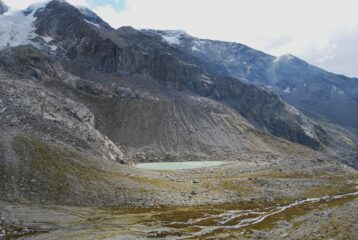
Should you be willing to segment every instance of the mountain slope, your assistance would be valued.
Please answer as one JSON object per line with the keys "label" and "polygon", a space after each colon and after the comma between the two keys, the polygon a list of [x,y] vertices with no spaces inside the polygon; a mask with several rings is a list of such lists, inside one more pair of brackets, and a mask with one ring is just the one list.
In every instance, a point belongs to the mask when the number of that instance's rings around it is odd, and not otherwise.
{"label": "mountain slope", "polygon": [[170,31],[142,30],[148,34],[161,36],[164,41],[171,36],[170,44],[202,60],[207,69],[214,74],[246,79],[249,82],[270,87],[287,101],[301,111],[316,118],[336,123],[346,127],[358,128],[358,80],[339,75],[333,74],[313,66],[291,55],[286,55],[279,57],[274,57],[241,44],[226,42],[201,39],[196,38],[189,35],[184,32]]}
{"label": "mountain slope", "polygon": [[[48,54],[31,46],[20,46],[0,51],[0,193],[0,201],[19,202],[23,204],[45,204],[107,206],[122,206],[181,205],[186,204],[190,205],[237,201],[250,196],[256,199],[267,198],[266,185],[257,186],[256,181],[246,183],[248,176],[257,178],[256,172],[271,181],[270,194],[290,198],[299,196],[307,186],[307,179],[294,185],[294,191],[282,191],[282,179],[272,180],[279,172],[308,175],[313,184],[321,186],[322,180],[317,181],[315,177],[324,174],[352,174],[352,170],[325,156],[308,148],[265,133],[256,128],[234,110],[214,100],[196,95],[188,91],[177,91],[160,85],[157,81],[147,76],[132,76],[120,77],[111,74],[91,73],[92,78],[97,80],[79,78],[63,70],[61,63]],[[143,171],[128,165],[132,162],[202,160],[216,160],[228,161],[226,166],[219,168],[175,173]],[[242,182],[233,185],[247,184],[251,186],[248,194],[226,185],[238,177]],[[211,188],[206,184],[223,184],[224,188]],[[199,184],[192,178],[199,178],[204,184]],[[192,197],[193,188],[198,197]],[[147,88],[149,82],[152,88]]]}
{"label": "mountain slope", "polygon": [[[42,10],[35,13],[36,34],[43,37],[47,36],[52,38],[51,44],[55,45],[57,49],[56,54],[67,70],[75,74],[86,78],[93,74],[113,74],[123,78],[135,75],[149,76],[161,86],[178,91],[187,90],[195,94],[221,101],[219,95],[225,95],[230,94],[233,100],[237,94],[236,102],[240,97],[241,91],[233,91],[227,94],[228,88],[222,87],[223,83],[236,85],[237,89],[246,85],[240,81],[236,82],[228,80],[219,80],[212,74],[201,67],[200,60],[159,40],[156,36],[149,36],[129,27],[114,30],[99,24],[103,21],[96,18],[98,26],[88,22],[87,18],[89,9],[84,16],[79,10],[64,2],[58,1],[52,1]],[[280,107],[275,107],[266,112],[266,116],[261,116],[259,111],[251,112],[250,119],[257,126],[273,134],[317,149],[321,146],[321,141],[314,131],[314,124],[307,120],[300,114],[292,115],[281,99],[266,91],[257,88],[257,94],[270,95],[271,100],[276,102]],[[230,107],[237,108],[232,100],[226,103]],[[275,129],[271,126],[280,126],[285,126],[283,131]],[[145,84],[147,88],[151,88],[153,83],[148,80]],[[245,99],[246,103],[250,106],[250,99]],[[253,102],[253,104],[266,104],[263,102]]]}
{"label": "mountain slope", "polygon": [[[270,166],[268,162],[275,162],[276,167],[283,167],[294,162],[300,166],[317,166],[321,170],[327,167],[335,169],[335,163],[320,154],[302,146],[267,134],[257,129],[235,111],[215,101],[187,92],[167,96],[168,89],[159,85],[154,89],[163,91],[155,92],[140,85],[142,81],[155,85],[156,81],[146,77],[119,78],[115,75],[91,74],[95,79],[106,79],[110,84],[91,81],[76,77],[64,71],[58,62],[45,53],[31,46],[21,46],[0,51],[0,171],[1,193],[1,200],[29,203],[99,205],[111,206],[115,205],[148,203],[177,204],[184,202],[187,197],[181,193],[187,184],[173,190],[171,185],[166,183],[165,175],[152,176],[124,164],[130,162],[201,160],[221,160],[237,162],[243,161],[257,165]],[[215,191],[198,203],[203,203],[216,198],[218,193]],[[235,198],[230,194],[224,201]],[[170,193],[174,200],[168,199]]]}

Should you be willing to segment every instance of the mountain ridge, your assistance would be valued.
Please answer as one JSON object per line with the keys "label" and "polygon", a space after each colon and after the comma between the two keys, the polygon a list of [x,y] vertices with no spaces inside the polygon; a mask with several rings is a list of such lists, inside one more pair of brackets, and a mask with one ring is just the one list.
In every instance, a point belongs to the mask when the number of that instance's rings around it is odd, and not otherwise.
{"label": "mountain ridge", "polygon": [[[146,71],[155,78],[160,79],[165,84],[174,84],[179,88],[186,87],[198,93],[203,96],[208,96],[213,94],[214,80],[209,78],[200,68],[189,62],[187,64],[185,59],[178,59],[172,55],[170,47],[163,45],[157,44],[155,39],[148,39],[147,45],[143,45],[143,39],[139,32],[135,33],[140,37],[137,44],[138,50],[127,44],[126,42],[136,41],[136,35],[131,35],[136,31],[130,30],[130,35],[127,28],[122,34],[123,28],[115,32],[106,29],[102,29],[98,32],[90,27],[80,20],[78,21],[78,25],[72,24],[72,26],[79,30],[74,30],[62,29],[61,25],[56,31],[56,26],[50,25],[51,18],[63,18],[55,15],[65,14],[66,18],[62,21],[76,21],[78,13],[67,5],[63,5],[64,11],[59,11],[55,4],[63,4],[58,2],[51,2],[47,8],[51,10],[51,5],[57,9],[56,14],[49,15],[51,12],[42,11],[38,16],[37,22],[38,26],[37,31],[39,35],[48,35],[56,39],[52,32],[59,31],[59,35],[63,37],[69,34],[77,34],[82,29],[87,28],[88,34],[92,35],[90,42],[80,45],[74,47],[68,48],[67,56],[74,60],[79,57],[82,65],[85,64],[97,71],[107,73],[114,73],[123,68],[131,74]],[[95,49],[87,49],[87,48],[95,46],[100,38],[108,39],[105,46],[101,43],[98,47],[106,49],[96,51],[107,55],[101,56],[106,63],[97,64],[97,56],[91,60],[86,55]],[[127,54],[128,60],[121,62],[117,54]],[[69,35],[72,40],[82,36]],[[146,51],[151,51],[148,56],[142,54]],[[47,29],[47,25],[51,26],[52,33]],[[183,79],[178,82],[176,75]],[[46,22],[41,21],[42,18],[46,18]],[[93,46],[87,46],[84,44],[89,44]],[[69,15],[73,15],[73,20]],[[82,55],[82,51],[87,53]],[[181,66],[178,68],[173,66]],[[154,50],[150,47],[154,47]]]}
{"label": "mountain ridge", "polygon": [[[278,57],[272,56],[239,43],[200,39],[191,36],[183,33],[177,39],[175,44],[171,43],[172,46],[177,47],[205,61],[216,74],[229,76],[244,79],[251,83],[264,86],[271,88],[285,100],[290,104],[312,117],[335,123],[349,127],[357,128],[358,116],[358,107],[357,103],[358,91],[358,79],[331,73],[309,64],[303,60],[289,54]],[[153,35],[163,36],[170,35],[172,31],[148,30],[143,30],[143,32]]]}
{"label": "mountain ridge", "polygon": [[[207,70],[205,66],[201,69],[203,65],[202,60],[197,58],[193,58],[189,55],[168,45],[158,42],[157,38],[148,37],[133,28],[121,28],[115,31],[106,27],[100,28],[90,23],[86,22],[85,18],[79,18],[79,12],[83,15],[79,9],[73,7],[62,1],[52,1],[47,8],[63,9],[66,11],[58,11],[52,15],[42,11],[38,13],[36,22],[38,35],[43,35],[47,37],[52,35],[50,43],[57,45],[55,31],[63,37],[74,39],[83,38],[75,35],[86,29],[84,34],[91,34],[89,38],[90,42],[84,44],[92,44],[91,49],[81,50],[87,52],[82,56],[76,48],[71,47],[64,58],[75,59],[79,53],[83,58],[78,64],[90,65],[95,64],[91,68],[95,71],[107,73],[112,73],[120,71],[125,74],[137,74],[146,71],[155,78],[165,80],[162,84],[168,84],[179,90],[185,87],[190,89],[203,96],[215,95],[213,91],[215,87],[215,78],[210,79],[207,75]],[[57,30],[55,25],[51,25],[47,26],[51,18],[63,18],[58,14],[64,14],[63,21],[72,21],[80,23],[80,25],[72,24],[76,29],[67,31],[61,27]],[[89,62],[91,51],[100,52],[108,56],[96,56]],[[105,49],[98,50],[92,49],[102,39],[106,40],[105,46],[102,42],[100,47]],[[119,54],[123,54],[128,58],[127,62],[120,62]],[[171,65],[175,66],[180,62],[180,68],[173,68],[167,63],[161,61],[173,61]],[[101,64],[97,64],[96,60],[102,57]],[[176,80],[176,75],[180,75],[183,80]],[[41,15],[44,15],[46,22],[41,20]],[[133,48],[133,43],[137,44],[137,49]],[[314,143],[316,149],[321,144]],[[67,44],[74,41],[72,40],[63,43]],[[267,126],[259,126],[268,129],[271,129]],[[97,15],[96,20],[100,22],[103,20],[99,20]],[[304,144],[304,140],[297,140]],[[74,17],[70,20],[69,15]],[[51,31],[47,28],[51,26]],[[246,46],[242,45],[246,48],[251,49]],[[177,71],[181,68],[184,70]],[[151,61],[151,65],[147,64]],[[82,66],[87,68],[90,66]],[[292,136],[288,138],[296,138]],[[48,14],[51,17],[47,18]],[[64,47],[60,46],[61,50]],[[88,48],[88,46],[83,47]]]}
{"label": "mountain ridge", "polygon": [[[249,81],[245,79],[228,77],[219,70],[222,66],[212,68],[212,65],[202,58],[187,52],[177,46],[180,42],[166,44],[166,40],[160,41],[159,31],[153,32],[146,30],[142,32],[129,27],[124,27],[114,30],[92,11],[74,7],[64,1],[54,1],[28,8],[25,15],[33,14],[34,37],[30,41],[35,47],[55,58],[69,71],[79,76],[88,77],[86,71],[101,75],[105,74],[116,75],[120,78],[125,78],[134,75],[148,75],[160,85],[167,89],[160,91],[176,92],[189,91],[202,97],[207,97],[223,103],[238,112],[256,126],[268,133],[317,149],[324,147],[328,144],[330,138],[327,131],[292,107],[281,101],[289,98],[281,93],[290,94],[290,87],[278,92],[262,88],[260,84],[248,85]],[[224,43],[253,56],[263,56],[263,62],[282,60],[250,48],[245,45],[233,43]],[[192,37],[181,31],[176,31],[170,33],[193,41],[204,41]],[[297,62],[296,58],[288,55],[283,58]],[[149,80],[146,87],[151,88],[148,84],[154,84]],[[219,42],[211,40],[211,44]],[[243,53],[244,58],[248,57]]]}

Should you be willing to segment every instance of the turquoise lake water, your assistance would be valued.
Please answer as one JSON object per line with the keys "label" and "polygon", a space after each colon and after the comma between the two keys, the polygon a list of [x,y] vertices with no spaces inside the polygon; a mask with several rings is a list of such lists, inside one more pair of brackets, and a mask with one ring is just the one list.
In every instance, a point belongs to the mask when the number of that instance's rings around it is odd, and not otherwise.
{"label": "turquoise lake water", "polygon": [[193,169],[209,167],[213,167],[222,165],[226,162],[218,161],[189,161],[187,162],[165,162],[147,163],[143,163],[135,165],[138,168],[152,170],[174,170]]}

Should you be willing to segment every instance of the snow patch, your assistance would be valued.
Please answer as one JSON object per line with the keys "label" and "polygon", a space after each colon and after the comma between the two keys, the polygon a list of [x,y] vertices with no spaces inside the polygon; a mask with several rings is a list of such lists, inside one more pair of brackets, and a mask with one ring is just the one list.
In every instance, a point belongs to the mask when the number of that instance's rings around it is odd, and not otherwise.
{"label": "snow patch", "polygon": [[284,62],[292,60],[295,58],[293,55],[289,54],[284,54],[286,55],[282,55],[280,56],[275,58],[274,60],[274,64],[281,63],[279,62]]}
{"label": "snow patch", "polygon": [[204,42],[206,41],[199,40],[195,40],[194,43],[196,46],[201,46],[206,43]]}
{"label": "snow patch", "polygon": [[175,44],[178,45],[180,44],[180,40],[179,40],[178,36],[168,36],[162,35],[162,38],[166,41],[171,44]]}
{"label": "snow patch", "polygon": [[45,45],[49,47],[51,50],[52,51],[56,51],[58,47],[55,45],[51,44],[51,43],[54,39],[52,37],[48,36],[41,36],[41,37],[46,43]]}
{"label": "snow patch", "polygon": [[51,45],[49,46],[52,51],[56,51],[58,47],[55,45]]}
{"label": "snow patch", "polygon": [[196,46],[192,46],[192,50],[195,51],[202,51],[200,50],[196,47]]}
{"label": "snow patch", "polygon": [[171,44],[179,45],[181,43],[180,38],[182,36],[186,34],[184,31],[176,30],[168,30],[166,31],[162,31],[158,32],[161,37],[167,42]]}
{"label": "snow patch", "polygon": [[98,24],[92,22],[85,19],[84,19],[86,22],[98,28],[100,28],[102,27]]}
{"label": "snow patch", "polygon": [[311,128],[307,126],[304,126],[302,127],[306,135],[312,138],[314,138],[314,132],[312,128],[311,130]]}
{"label": "snow patch", "polygon": [[290,60],[294,59],[294,56],[290,54],[285,54],[280,57],[281,59]]}
{"label": "snow patch", "polygon": [[339,89],[337,92],[338,95],[342,95],[345,94],[343,90]]}
{"label": "snow patch", "polygon": [[344,93],[344,91],[343,91],[339,88],[337,86],[333,85],[331,91],[332,93],[336,93],[338,95],[343,95]]}
{"label": "snow patch", "polygon": [[252,65],[246,65],[246,69],[247,73],[250,73],[252,68],[255,66]]}
{"label": "snow patch", "polygon": [[290,87],[288,87],[284,90],[282,91],[286,93],[291,93]]}
{"label": "snow patch", "polygon": [[41,36],[41,38],[47,43],[51,43],[49,42],[53,41],[53,38],[49,36]]}
{"label": "snow patch", "polygon": [[193,42],[192,51],[202,52],[204,53],[206,52],[200,49],[203,49],[203,41],[194,40]]}
{"label": "snow patch", "polygon": [[5,15],[0,15],[0,50],[9,47],[15,47],[21,45],[32,44],[31,40],[35,38],[38,34],[35,34],[35,28],[33,24],[36,19],[33,14],[38,10],[46,6],[47,2],[38,4],[34,4],[29,7],[23,11],[18,11],[9,13]]}
{"label": "snow patch", "polygon": [[296,108],[291,105],[286,104],[285,106],[288,111],[294,115],[298,116],[301,115],[298,109]]}

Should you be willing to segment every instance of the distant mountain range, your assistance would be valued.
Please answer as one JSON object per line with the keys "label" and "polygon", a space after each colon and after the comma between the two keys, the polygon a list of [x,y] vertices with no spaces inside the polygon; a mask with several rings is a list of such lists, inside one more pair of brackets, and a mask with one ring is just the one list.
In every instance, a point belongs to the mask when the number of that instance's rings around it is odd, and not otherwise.
{"label": "distant mountain range", "polygon": [[208,71],[216,75],[223,75],[243,79],[251,83],[268,87],[272,89],[286,101],[309,116],[333,122],[348,127],[358,128],[358,79],[349,78],[345,76],[333,74],[319,68],[311,65],[296,57],[288,54],[279,57],[275,57],[254,49],[242,44],[202,39],[195,38],[181,31],[171,31],[143,30],[145,33],[162,36],[163,40],[175,47],[177,47],[189,54],[198,58],[203,62],[202,66]]}

